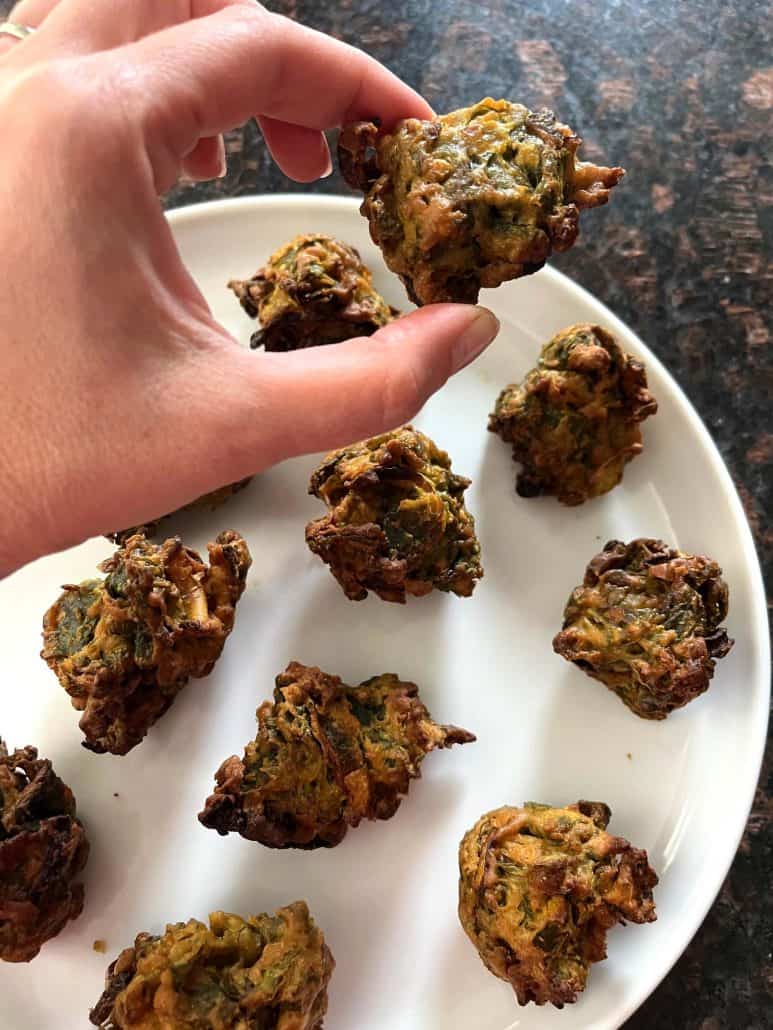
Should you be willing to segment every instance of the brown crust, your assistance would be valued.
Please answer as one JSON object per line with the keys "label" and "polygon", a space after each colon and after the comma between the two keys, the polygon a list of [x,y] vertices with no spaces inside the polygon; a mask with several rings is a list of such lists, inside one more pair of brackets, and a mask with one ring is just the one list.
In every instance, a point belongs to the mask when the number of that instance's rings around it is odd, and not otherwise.
{"label": "brown crust", "polygon": [[90,1013],[90,1023],[105,1030],[149,1030],[156,1027],[207,1030],[321,1030],[328,1005],[327,988],[336,963],[322,933],[311,917],[306,903],[300,901],[279,909],[273,916],[265,914],[243,918],[223,912],[211,913],[209,926],[196,920],[167,925],[164,935],[138,934],[132,947],[125,949],[108,968],[104,992]]}
{"label": "brown crust", "polygon": [[685,554],[659,540],[640,538],[629,543],[611,541],[588,564],[582,586],[574,590],[566,606],[563,628],[553,640],[553,650],[611,689],[636,714],[643,718],[661,720],[707,691],[714,673],[716,660],[726,656],[734,644],[720,624],[728,612],[728,588],[718,564],[705,556]]}
{"label": "brown crust", "polygon": [[628,841],[605,832],[611,811],[604,803],[582,801],[562,809],[530,803],[521,808],[503,807],[483,815],[463,839],[459,851],[459,914],[461,923],[490,972],[511,984],[520,1005],[551,1003],[558,1008],[573,1002],[584,988],[590,965],[606,958],[606,932],[618,922],[646,923],[656,919],[652,891],[659,879],[649,865],[646,852],[632,847]]}
{"label": "brown crust", "polygon": [[75,800],[70,789],[54,774],[50,761],[38,758],[37,750],[29,745],[10,754],[0,739],[0,926],[0,959],[11,962],[27,962],[35,957],[44,943],[59,933],[69,921],[78,917],[83,909],[84,892],[83,883],[74,882],[86,864],[90,848],[84,828],[76,816]]}
{"label": "brown crust", "polygon": [[247,746],[243,759],[231,755],[216,772],[216,787],[199,816],[200,823],[222,834],[234,832],[272,848],[314,848],[334,846],[363,819],[389,819],[395,814],[413,779],[419,778],[422,759],[432,750],[474,741],[474,735],[457,727],[436,724],[419,698],[417,686],[388,673],[352,688],[317,668],[293,662],[277,677],[273,702],[267,701],[257,711],[258,731],[256,740]]}
{"label": "brown crust", "polygon": [[265,266],[247,280],[232,280],[228,284],[250,318],[260,318],[261,328],[251,338],[251,347],[281,352],[337,343],[357,337],[368,337],[399,314],[387,304],[373,286],[371,273],[354,248],[332,237],[322,234],[305,234],[296,237],[274,253]]}
{"label": "brown crust", "polygon": [[384,254],[386,263],[402,280],[412,301],[419,305],[447,301],[476,303],[480,287],[495,287],[508,280],[536,272],[553,252],[571,248],[578,234],[580,210],[604,204],[625,171],[581,162],[575,158],[582,139],[547,110],[531,112],[521,105],[486,98],[478,104],[426,121],[407,119],[385,134],[372,121],[345,125],[339,139],[339,163],[348,185],[365,193],[361,213],[368,219],[371,235]]}
{"label": "brown crust", "polygon": [[473,518],[464,505],[464,493],[471,481],[452,472],[450,458],[427,437],[408,425],[390,433],[351,445],[327,456],[312,475],[309,491],[327,503],[330,513],[306,526],[307,546],[327,564],[350,600],[364,600],[370,589],[385,601],[404,603],[407,596],[426,596],[433,588],[469,597],[483,574]]}
{"label": "brown crust", "polygon": [[171,538],[157,546],[138,533],[99,567],[107,578],[69,586],[44,616],[42,657],[55,672],[77,711],[83,712],[79,725],[85,736],[84,746],[96,753],[125,754],[142,740],[150,728],[168,709],[190,678],[209,675],[233,626],[236,605],[242,593],[251,559],[245,541],[235,531],[226,531],[208,546],[210,563],[208,567],[195,551],[184,547],[179,538]]}
{"label": "brown crust", "polygon": [[513,460],[523,465],[515,485],[521,497],[553,495],[563,504],[576,505],[610,491],[622,480],[625,466],[643,450],[641,423],[657,411],[657,402],[647,388],[647,375],[643,364],[622,350],[613,335],[597,325],[581,323],[560,330],[543,346],[535,368],[529,371],[521,383],[508,384],[500,393],[487,427],[512,446]]}

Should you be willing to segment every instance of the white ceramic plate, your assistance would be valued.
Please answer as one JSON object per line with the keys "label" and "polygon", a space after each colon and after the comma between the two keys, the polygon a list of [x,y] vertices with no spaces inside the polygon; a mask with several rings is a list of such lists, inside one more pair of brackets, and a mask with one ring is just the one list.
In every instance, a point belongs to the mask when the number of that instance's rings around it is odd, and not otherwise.
{"label": "white ceramic plate", "polygon": [[[164,924],[221,909],[247,914],[273,909],[299,897],[307,899],[337,959],[326,1026],[333,1030],[482,1030],[619,1027],[663,977],[698,927],[730,866],[750,805],[763,751],[768,709],[768,652],[764,596],[752,539],[728,473],[693,408],[646,346],[601,304],[556,271],[546,270],[482,296],[503,320],[502,335],[485,356],[450,382],[424,409],[416,423],[452,454],[455,469],[473,479],[466,501],[476,518],[486,574],[471,600],[436,593],[402,607],[378,601],[348,602],[325,566],[304,547],[304,525],[324,509],[306,490],[316,457],[293,460],[259,477],[220,512],[186,515],[166,525],[199,550],[222,528],[237,527],[248,539],[255,560],[232,635],[212,676],[191,683],[141,745],[125,757],[95,756],[81,748],[77,713],[39,656],[41,617],[62,584],[90,577],[111,548],[102,538],[36,563],[0,584],[0,636],[4,661],[3,735],[13,747],[35,743],[74,790],[92,842],[84,912],[29,965],[0,967],[0,1025],[6,1030],[81,1030],[99,994],[107,962],[141,930],[160,932]],[[219,763],[253,736],[255,706],[272,693],[273,677],[292,659],[319,666],[353,684],[388,669],[417,682],[434,717],[475,730],[479,743],[428,756],[421,779],[391,822],[362,825],[333,850],[281,852],[203,829],[196,819]],[[510,988],[487,973],[457,921],[457,843],[485,809],[532,800],[562,805],[581,798],[605,800],[613,808],[612,831],[647,849],[659,877],[656,924],[613,929],[609,936],[609,960],[592,968],[585,996],[565,1009],[518,1007]],[[614,695],[551,652],[570,589],[580,582],[586,562],[609,539],[656,535],[689,551],[711,554],[722,564],[731,591],[729,633],[737,641],[706,695],[660,724],[636,719]],[[550,499],[519,499],[508,447],[485,429],[498,390],[532,366],[540,345],[558,329],[577,321],[600,322],[646,363],[660,413],[644,425],[645,449],[611,495],[571,510]],[[278,196],[197,206],[170,215],[183,256],[220,320],[246,344],[253,327],[224,285],[228,277],[249,275],[279,245],[298,232],[322,230],[358,246],[389,302],[406,307],[400,283],[386,271],[352,199]],[[107,940],[107,956],[91,950],[96,938]]]}

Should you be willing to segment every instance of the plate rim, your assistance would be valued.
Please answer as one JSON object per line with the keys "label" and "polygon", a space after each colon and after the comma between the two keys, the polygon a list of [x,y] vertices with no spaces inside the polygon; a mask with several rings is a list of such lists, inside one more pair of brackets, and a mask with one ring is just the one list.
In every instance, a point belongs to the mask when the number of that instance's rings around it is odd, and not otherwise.
{"label": "plate rim", "polygon": [[[714,875],[700,903],[695,905],[691,918],[684,924],[686,932],[675,939],[677,944],[669,948],[657,978],[632,991],[630,1001],[621,1008],[617,1028],[635,1013],[666,977],[691,942],[717,898],[738,851],[753,803],[767,744],[771,686],[769,677],[765,686],[765,670],[770,668],[771,656],[764,579],[752,532],[736,486],[718,447],[698,412],[675,377],[641,337],[602,301],[567,275],[548,265],[538,273],[553,282],[557,289],[575,297],[581,303],[594,305],[603,311],[605,324],[618,336],[632,336],[645,353],[647,366],[655,370],[669,385],[679,414],[693,430],[705,456],[722,489],[734,520],[741,532],[738,540],[749,582],[753,619],[750,627],[754,649],[750,656],[762,681],[760,702],[765,716],[757,721],[754,738],[747,741],[746,757],[747,779],[742,795],[742,804],[736,807],[733,832],[722,834],[723,850],[715,850]],[[325,209],[333,214],[359,215],[359,197],[301,191],[228,197],[178,206],[164,211],[172,230],[203,221],[226,211],[286,208],[307,210],[310,206]]]}

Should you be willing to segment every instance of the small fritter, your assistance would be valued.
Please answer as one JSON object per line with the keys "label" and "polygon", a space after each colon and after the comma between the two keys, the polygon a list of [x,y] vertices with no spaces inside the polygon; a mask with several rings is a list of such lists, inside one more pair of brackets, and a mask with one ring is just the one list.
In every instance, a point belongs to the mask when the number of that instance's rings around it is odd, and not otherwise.
{"label": "small fritter", "polygon": [[423,596],[434,588],[468,597],[483,574],[473,518],[466,509],[463,496],[471,480],[452,473],[450,457],[422,433],[408,426],[330,453],[312,475],[309,492],[327,503],[329,514],[306,525],[306,540],[310,549],[327,563],[349,599],[363,600],[371,589],[383,600],[405,604],[406,595]]}
{"label": "small fritter", "polygon": [[76,816],[76,801],[71,791],[54,772],[50,761],[38,758],[38,751],[29,745],[10,754],[0,739],[0,959],[11,962],[27,962],[35,957],[44,943],[58,934],[69,920],[77,918],[83,909],[84,885],[75,881],[85,866],[89,852],[89,844],[83,826]]}
{"label": "small fritter", "polygon": [[278,910],[274,916],[263,914],[245,919],[221,911],[210,914],[210,926],[196,920],[168,925],[163,936],[139,933],[133,946],[124,950],[107,970],[105,991],[90,1014],[90,1023],[107,1030],[321,1030],[327,1007],[327,988],[335,963],[323,935],[310,916],[306,903],[299,901]]}
{"label": "small fritter", "polygon": [[654,539],[637,539],[628,544],[613,540],[588,563],[583,585],[574,590],[565,608],[563,628],[553,641],[553,650],[611,689],[636,714],[643,718],[660,720],[705,692],[714,674],[715,659],[725,657],[733,645],[721,623],[728,613],[728,590],[719,565],[706,557],[686,554]]}
{"label": "small fritter", "polygon": [[579,323],[557,333],[543,348],[536,367],[529,372],[521,384],[508,385],[500,394],[487,428],[513,446],[513,459],[523,465],[515,486],[520,497],[554,494],[563,504],[576,505],[607,492],[621,481],[625,464],[642,451],[641,422],[657,411],[657,403],[648,391],[645,366],[622,350],[612,335],[599,326]]}
{"label": "small fritter", "polygon": [[275,252],[264,267],[247,281],[233,280],[228,284],[249,316],[260,320],[261,328],[251,338],[251,348],[264,346],[267,351],[288,351],[314,346],[338,343],[355,337],[370,336],[397,316],[398,312],[387,304],[373,286],[371,273],[354,248],[330,236],[314,234],[298,236]]}
{"label": "small fritter", "polygon": [[345,181],[366,194],[360,212],[368,219],[373,240],[382,249],[388,267],[400,276],[412,301],[420,305],[444,301],[476,302],[481,287],[492,287],[539,270],[553,251],[568,251],[579,234],[579,210],[604,204],[625,171],[578,161],[575,155],[583,140],[547,110],[532,112],[520,104],[486,98],[477,104],[428,121],[402,120],[390,134],[380,134],[376,123],[359,122],[344,127],[339,142],[339,158]]}
{"label": "small fritter", "polygon": [[206,565],[195,551],[184,547],[178,537],[169,539],[157,547],[140,534],[133,536],[109,559],[99,566],[107,577],[69,586],[44,616],[44,646],[42,655],[69,694],[74,708],[84,713],[79,724],[85,736],[84,747],[98,753],[125,754],[142,740],[151,725],[164,714],[189,678],[209,675],[234,624],[235,606],[243,591],[251,559],[245,540],[234,531],[226,531],[208,546],[210,565]]}
{"label": "small fritter", "polygon": [[244,489],[251,481],[253,477],[248,477],[240,481],[219,488],[204,495],[175,511],[137,526],[107,534],[107,538],[113,542],[122,545],[131,537],[139,533],[149,537],[155,536],[161,522],[182,512],[197,509],[215,510],[224,504],[230,497]]}
{"label": "small fritter", "polygon": [[243,759],[233,756],[225,761],[216,774],[216,788],[198,817],[202,824],[223,834],[234,832],[270,847],[311,849],[336,846],[362,819],[389,819],[395,814],[413,779],[420,778],[420,764],[430,751],[476,740],[472,734],[458,727],[436,724],[419,698],[417,686],[390,673],[374,677],[355,687],[346,686],[339,678],[293,661],[284,673],[277,676],[273,702],[267,701],[257,709],[258,737],[247,745]]}
{"label": "small fritter", "polygon": [[582,801],[562,809],[528,802],[523,808],[503,807],[484,815],[464,837],[460,846],[459,918],[489,971],[512,985],[520,1005],[551,1003],[558,1008],[573,1002],[585,987],[590,965],[606,958],[606,932],[617,923],[644,923],[656,920],[652,890],[659,879],[648,863],[647,853],[606,832],[611,813],[606,804]]}

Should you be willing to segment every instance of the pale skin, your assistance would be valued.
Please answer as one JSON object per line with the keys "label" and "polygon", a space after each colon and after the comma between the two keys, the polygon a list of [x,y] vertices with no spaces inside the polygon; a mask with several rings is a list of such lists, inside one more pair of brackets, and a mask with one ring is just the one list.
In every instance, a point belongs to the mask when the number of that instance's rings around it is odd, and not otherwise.
{"label": "pale skin", "polygon": [[23,42],[0,36],[0,121],[3,143],[0,229],[0,577],[29,561],[119,526],[137,524],[291,456],[340,446],[396,426],[412,417],[445,380],[474,359],[497,334],[497,321],[485,308],[438,304],[404,316],[369,339],[284,354],[253,353],[240,346],[213,317],[178,253],[157,199],[181,177],[207,180],[224,172],[222,133],[256,116],[275,160],[290,178],[309,183],[330,171],[330,155],[322,130],[359,118],[379,118],[387,128],[400,118],[432,116],[425,101],[366,54],[269,12],[251,0],[23,0],[9,19],[39,29]]}

